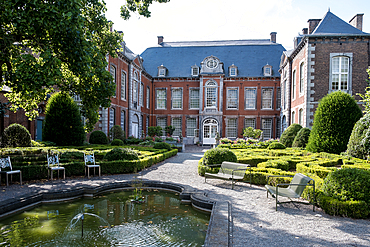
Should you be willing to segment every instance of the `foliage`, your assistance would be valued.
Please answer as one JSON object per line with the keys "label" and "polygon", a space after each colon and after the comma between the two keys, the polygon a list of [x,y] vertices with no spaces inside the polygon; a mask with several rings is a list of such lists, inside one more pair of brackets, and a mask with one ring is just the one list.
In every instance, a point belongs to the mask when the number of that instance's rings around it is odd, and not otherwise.
{"label": "foliage", "polygon": [[308,142],[309,136],[311,132],[312,131],[308,128],[301,128],[298,132],[294,139],[292,146],[293,147],[300,147],[305,148]]}
{"label": "foliage", "polygon": [[346,153],[351,156],[363,159],[368,159],[370,154],[370,113],[367,113],[356,123],[352,131],[348,144]]}
{"label": "foliage", "polygon": [[[366,103],[364,105],[365,109],[365,113],[369,113],[370,111],[370,86],[368,86],[365,91],[365,94],[364,95],[360,94],[357,94],[362,97],[362,100],[359,101]],[[369,73],[369,79],[370,77],[370,66],[367,70],[368,75]]]}
{"label": "foliage", "polygon": [[232,144],[233,142],[233,141],[227,138],[221,138],[220,141],[221,144],[230,144],[228,143]]}
{"label": "foliage", "polygon": [[159,137],[155,137],[155,142],[163,142],[163,139]]}
{"label": "foliage", "polygon": [[85,134],[81,119],[81,115],[78,107],[76,103],[67,93],[59,92],[52,95],[47,104],[45,114],[44,126],[42,134],[43,136],[43,140],[55,142],[58,145],[64,146],[71,145],[77,146],[78,145],[82,145],[85,139]]}
{"label": "foliage", "polygon": [[124,144],[124,142],[120,139],[115,139],[111,142],[111,146],[123,146]]}
{"label": "foliage", "polygon": [[34,118],[38,115],[37,109],[40,102],[46,100],[48,94],[56,88],[62,91],[79,95],[82,100],[82,111],[87,120],[86,124],[88,129],[92,130],[99,117],[98,112],[99,106],[108,107],[110,103],[110,97],[114,94],[115,86],[107,67],[106,55],[116,56],[116,50],[120,48],[121,36],[117,31],[110,32],[112,23],[107,20],[104,14],[106,10],[104,2],[97,0],[78,0],[72,1],[56,0],[51,3],[47,1],[3,1],[0,5],[1,38],[0,47],[0,74],[1,86],[5,85],[10,87],[11,91],[5,95],[12,104],[12,110],[15,111],[20,108],[25,109],[27,117]]}
{"label": "foliage", "polygon": [[212,148],[214,149],[207,150],[204,154],[203,158],[204,162],[205,165],[209,165],[220,164],[224,161],[235,162],[237,162],[237,157],[235,154],[235,153],[228,149],[220,148]]}
{"label": "foliage", "polygon": [[110,130],[108,134],[110,140],[119,139],[123,141],[124,141],[125,137],[125,133],[122,129],[120,125],[114,125]]}
{"label": "foliage", "polygon": [[6,128],[2,134],[1,139],[1,147],[31,147],[31,136],[28,130],[23,126],[15,123],[10,125]]}
{"label": "foliage", "polygon": [[174,127],[170,125],[168,126],[166,126],[165,129],[166,135],[172,136],[173,132],[175,131],[175,127]]}
{"label": "foliage", "polygon": [[306,149],[312,152],[325,152],[338,154],[345,151],[353,128],[356,122],[362,117],[362,113],[354,98],[348,94],[341,91],[336,91],[322,98],[316,111],[314,117],[313,127],[310,135]]}
{"label": "foliage", "polygon": [[177,140],[171,137],[166,137],[166,141],[177,141]]}
{"label": "foliage", "polygon": [[159,143],[155,143],[153,147],[156,149],[164,149],[171,150],[171,148],[170,144],[169,144],[165,142],[157,142]]}
{"label": "foliage", "polygon": [[148,127],[148,135],[151,137],[158,136],[162,136],[163,132],[162,134],[162,128],[159,126],[152,126]]}
{"label": "foliage", "polygon": [[127,144],[130,144],[128,145],[135,144],[139,144],[141,141],[141,139],[133,137],[134,136],[130,136],[124,141],[126,145]]}
{"label": "foliage", "polygon": [[284,149],[286,148],[284,144],[277,142],[273,142],[266,148],[271,149]]}
{"label": "foliage", "polygon": [[135,149],[125,148],[114,148],[105,155],[104,158],[105,159],[109,161],[122,160],[139,160],[138,155],[134,150]]}
{"label": "foliage", "polygon": [[261,137],[262,132],[263,131],[259,129],[255,129],[251,127],[250,127],[243,129],[243,136],[247,138],[258,139]]}
{"label": "foliage", "polygon": [[288,127],[282,134],[280,139],[280,143],[284,144],[287,147],[292,147],[293,142],[295,137],[302,127],[302,126],[296,123],[294,123]]}
{"label": "foliage", "polygon": [[152,4],[154,2],[162,3],[166,3],[170,1],[171,0],[140,0],[132,1],[134,0],[130,0],[125,2],[127,3],[121,7],[121,17],[125,20],[127,20],[131,17],[130,12],[135,12],[137,11],[139,15],[141,15],[145,17],[150,17],[151,13],[148,9],[151,3]]}
{"label": "foliage", "polygon": [[106,135],[103,131],[97,130],[95,131],[94,131],[90,134],[89,143],[92,144],[106,144],[108,143],[108,139]]}

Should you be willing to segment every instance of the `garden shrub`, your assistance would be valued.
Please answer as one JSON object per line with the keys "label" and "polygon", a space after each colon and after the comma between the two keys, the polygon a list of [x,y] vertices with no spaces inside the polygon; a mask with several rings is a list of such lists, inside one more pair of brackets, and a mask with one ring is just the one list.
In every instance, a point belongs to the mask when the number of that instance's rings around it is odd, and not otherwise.
{"label": "garden shrub", "polygon": [[205,165],[209,165],[220,164],[224,161],[235,162],[237,162],[237,156],[231,150],[222,148],[212,148],[214,149],[207,150],[204,154],[204,158],[203,160]]}
{"label": "garden shrub", "polygon": [[108,139],[106,135],[103,131],[97,130],[95,131],[94,131],[90,134],[89,143],[92,144],[106,144],[108,143]]}
{"label": "garden shrub", "polygon": [[346,153],[351,156],[354,157],[362,159],[368,159],[370,154],[370,114],[368,113],[362,117],[355,125],[352,131],[348,144]]}
{"label": "garden shrub", "polygon": [[153,147],[156,149],[164,149],[171,150],[171,148],[170,144],[169,144],[165,142],[158,142],[160,143],[155,143]]}
{"label": "garden shrub", "polygon": [[130,144],[128,145],[135,144],[139,144],[142,140],[138,138],[132,137],[134,136],[130,136],[124,141],[126,145],[127,144]]}
{"label": "garden shrub", "polygon": [[292,147],[292,146],[294,139],[299,131],[302,127],[302,126],[296,123],[294,123],[288,127],[282,134],[280,139],[280,143],[284,144],[287,147]]}
{"label": "garden shrub", "polygon": [[124,142],[120,139],[115,139],[111,142],[111,146],[123,146],[124,144]]}
{"label": "garden shrub", "polygon": [[163,134],[162,127],[158,126],[151,126],[149,127],[148,128],[148,135],[151,137],[158,136],[162,136]]}
{"label": "garden shrub", "polygon": [[312,131],[308,128],[301,128],[298,132],[293,142],[292,147],[300,147],[305,148],[308,142],[309,136],[311,132]]}
{"label": "garden shrub", "polygon": [[67,145],[75,146],[82,145],[86,137],[83,125],[81,120],[81,116],[79,108],[74,100],[67,93],[63,92],[59,92],[52,95],[48,101],[45,112],[45,116],[44,125],[42,133],[42,137],[44,141],[51,141],[55,143],[60,146],[69,146]]}
{"label": "garden shrub", "polygon": [[114,125],[110,130],[108,135],[110,140],[112,141],[116,139],[119,139],[123,141],[125,140],[125,133],[122,129],[121,126],[117,125]]}
{"label": "garden shrub", "polygon": [[270,161],[262,162],[258,164],[257,165],[258,168],[273,168],[280,169],[286,171],[288,171],[290,169],[290,165],[288,161],[284,160],[268,160]]}
{"label": "garden shrub", "polygon": [[128,148],[114,148],[105,155],[104,158],[105,159],[109,161],[122,160],[139,160],[138,154],[132,149]]}
{"label": "garden shrub", "polygon": [[261,137],[262,132],[263,131],[259,129],[255,129],[251,127],[250,127],[243,129],[243,136],[247,138],[258,139]]}
{"label": "garden shrub", "polygon": [[31,147],[31,136],[28,130],[23,126],[15,123],[10,125],[6,128],[2,134],[1,139],[1,147]]}
{"label": "garden shrub", "polygon": [[286,149],[285,145],[281,143],[278,142],[275,142],[271,143],[268,147],[268,149]]}
{"label": "garden shrub", "polygon": [[349,139],[353,128],[355,124],[362,116],[361,110],[352,96],[341,91],[338,91],[331,93],[321,99],[317,109],[315,113],[313,125],[306,149],[311,152],[325,152],[339,154],[346,150]]}
{"label": "garden shrub", "polygon": [[347,201],[341,201],[335,198],[330,197],[325,195],[321,193],[320,192],[317,196],[317,200],[318,204],[327,214],[335,216],[341,216],[354,218],[365,219],[370,215],[370,211],[368,208],[368,204],[364,201],[353,200]]}

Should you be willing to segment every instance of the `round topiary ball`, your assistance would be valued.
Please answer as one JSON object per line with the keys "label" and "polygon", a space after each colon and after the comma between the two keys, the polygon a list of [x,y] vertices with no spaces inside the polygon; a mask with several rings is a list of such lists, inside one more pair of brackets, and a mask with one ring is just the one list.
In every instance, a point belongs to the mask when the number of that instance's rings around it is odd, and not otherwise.
{"label": "round topiary ball", "polygon": [[94,131],[90,134],[89,143],[92,144],[106,144],[108,143],[108,139],[105,133],[99,130],[95,131]]}
{"label": "round topiary ball", "polygon": [[122,140],[118,139],[115,139],[111,142],[111,146],[123,146],[124,142]]}
{"label": "round topiary ball", "polygon": [[153,148],[158,149],[164,149],[171,150],[171,148],[170,144],[163,142],[158,142],[160,143],[155,143],[153,147]]}
{"label": "round topiary ball", "polygon": [[14,124],[9,125],[4,131],[1,138],[1,147],[31,147],[31,136],[28,130],[23,126],[19,124],[14,123]]}
{"label": "round topiary ball", "polygon": [[303,128],[299,130],[299,131],[294,139],[292,146],[293,147],[300,147],[305,148],[308,142],[309,136],[311,132],[312,131],[308,128]]}
{"label": "round topiary ball", "polygon": [[105,155],[104,158],[105,159],[109,161],[122,160],[139,160],[138,154],[132,149],[128,148],[114,148]]}
{"label": "round topiary ball", "polygon": [[266,148],[271,149],[286,149],[285,145],[281,143],[277,142],[272,142],[274,143],[268,144],[270,145]]}
{"label": "round topiary ball", "polygon": [[370,154],[370,114],[368,113],[359,120],[355,125],[353,129],[348,143],[347,150],[347,154],[353,157],[355,157],[363,159],[368,159]]}
{"label": "round topiary ball", "polygon": [[221,164],[223,161],[236,162],[237,162],[237,157],[230,149],[222,148],[212,148],[214,149],[207,150],[204,155],[203,158],[204,164],[207,165]]}
{"label": "round topiary ball", "polygon": [[302,126],[296,123],[293,123],[283,132],[280,138],[280,143],[281,143],[287,147],[292,147],[293,142],[295,137],[299,131],[302,127]]}

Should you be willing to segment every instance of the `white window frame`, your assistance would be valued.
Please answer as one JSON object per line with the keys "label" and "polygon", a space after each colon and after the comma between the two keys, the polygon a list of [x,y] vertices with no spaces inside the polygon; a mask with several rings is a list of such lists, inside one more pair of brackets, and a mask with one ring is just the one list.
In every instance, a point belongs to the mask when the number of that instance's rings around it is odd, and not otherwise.
{"label": "white window frame", "polygon": [[132,90],[133,98],[132,96],[132,101],[135,105],[136,102],[137,106],[139,104],[138,99],[138,93],[139,81],[139,77],[137,71],[135,71],[134,74],[133,86]]}
{"label": "white window frame", "polygon": [[229,67],[229,76],[232,77],[236,77],[237,75],[237,67],[234,65],[233,65]]}
{"label": "white window frame", "polygon": [[117,85],[116,84],[116,77],[117,73],[116,72],[117,70],[115,65],[113,64],[111,64],[110,67],[110,72],[113,78],[113,82],[115,85],[115,89],[114,94],[115,95],[111,96],[115,98],[116,96]]}
{"label": "white window frame", "polygon": [[120,121],[121,119],[121,124],[120,125],[123,131],[125,131],[125,123],[126,113],[123,109],[121,112],[121,117]]}
{"label": "white window frame", "polygon": [[303,62],[300,62],[299,67],[299,95],[302,95],[304,93],[304,89],[305,73],[305,61],[301,61]]}
{"label": "white window frame", "polygon": [[291,79],[292,83],[292,99],[293,101],[296,97],[296,70],[293,70],[292,75],[292,81]]}
{"label": "white window frame", "polygon": [[[261,109],[266,110],[272,110],[274,106],[273,107],[274,92],[274,88],[272,87],[262,87],[261,92]],[[268,91],[266,90],[271,91],[271,98],[266,98],[266,95],[264,95],[264,91]],[[265,107],[265,103],[268,101],[270,102],[270,106],[269,107]]]}
{"label": "white window frame", "polygon": [[112,107],[113,108],[109,108],[109,128],[108,132],[115,124],[115,121],[116,109]]}
{"label": "white window frame", "polygon": [[[174,110],[182,110],[183,108],[183,88],[177,87],[175,88],[171,88],[171,109]],[[179,93],[179,95],[176,94]]]}
{"label": "white window frame", "polygon": [[303,108],[300,108],[298,112],[298,125],[299,123],[302,127],[303,125]]}
{"label": "white window frame", "polygon": [[199,76],[199,67],[195,65],[191,67],[191,75],[194,77]]}
{"label": "white window frame", "polygon": [[264,76],[272,76],[272,66],[270,65],[265,65],[263,69],[263,72]]}
{"label": "white window frame", "polygon": [[295,111],[292,111],[291,118],[291,124],[295,123]]}
{"label": "white window frame", "polygon": [[[256,127],[256,118],[245,118],[244,123],[244,128],[252,127],[254,130]],[[248,123],[248,121],[250,121],[254,123],[252,124]]]}
{"label": "white window frame", "polygon": [[162,137],[165,133],[165,128],[167,125],[167,118],[165,117],[157,117],[157,125],[155,126],[159,126],[162,127]]}
{"label": "white window frame", "polygon": [[178,135],[182,134],[182,118],[180,117],[172,117],[171,120],[171,126],[175,127],[175,129],[173,133],[173,136],[180,136]]}
{"label": "white window frame", "polygon": [[271,118],[262,118],[261,121],[261,129],[263,132],[263,139],[265,140],[270,139],[272,138],[273,130],[273,119]]}
{"label": "white window frame", "polygon": [[[199,109],[200,107],[200,89],[198,88],[190,88],[189,91],[189,109]],[[197,96],[192,94],[193,91],[197,91],[198,93],[197,97],[194,96]],[[197,107],[194,107],[193,102],[195,105],[197,101]]]}
{"label": "white window frame", "polygon": [[[247,110],[254,110],[256,109],[257,93],[257,88],[255,87],[245,87],[245,96],[244,94],[245,108]],[[248,94],[247,95],[247,91],[250,91],[248,90],[254,91],[254,97],[252,98],[247,98]],[[252,102],[253,102],[253,106],[255,107],[251,108],[253,107],[246,107]],[[251,102],[249,103],[246,102]]]}
{"label": "white window frame", "polygon": [[[236,110],[238,109],[239,101],[239,91],[237,87],[229,87],[225,90],[227,90],[227,109],[230,110]],[[236,91],[235,95],[229,95],[229,91],[230,92],[232,91]]]}
{"label": "white window frame", "polygon": [[150,88],[151,87],[147,86],[146,93],[146,108],[149,109],[150,107]]}
{"label": "white window frame", "polygon": [[227,118],[226,121],[226,137],[229,138],[237,138],[237,131],[238,129],[237,118]]}
{"label": "white window frame", "polygon": [[122,100],[126,101],[127,97],[126,99],[126,85],[127,79],[126,74],[122,69],[121,71],[121,100]]}
{"label": "white window frame", "polygon": [[186,136],[189,137],[195,137],[196,135],[195,131],[197,128],[197,119],[194,117],[189,117],[188,119],[187,117],[186,130]]}
{"label": "white window frame", "polygon": [[[167,88],[158,88],[154,89],[156,90],[156,95],[155,93],[156,99],[156,109],[165,109],[163,110],[167,109]],[[159,98],[158,92],[159,93],[161,91],[164,91],[164,97]],[[159,105],[159,100],[164,101],[164,107],[159,107],[160,103]],[[160,96],[162,96],[161,94]]]}
{"label": "white window frame", "polygon": [[159,68],[158,75],[160,77],[165,77],[166,75],[166,69],[164,68]]}
{"label": "white window frame", "polygon": [[277,93],[276,94],[276,109],[278,110],[282,108],[281,105],[282,104],[281,99],[281,89],[282,88],[278,87],[276,89]]}
{"label": "white window frame", "polygon": [[[353,53],[331,53],[330,56],[330,66],[329,85],[329,93],[333,91],[339,91],[339,90],[352,94],[352,71],[353,57]],[[345,73],[340,72],[335,74],[339,74],[339,78],[338,89],[333,89],[333,73],[334,75],[333,66],[333,59],[338,57],[341,58],[343,57],[348,58],[348,64],[347,83],[347,88],[346,90],[340,89],[341,87],[341,76],[345,74]],[[341,65],[342,59],[340,59],[339,66],[341,69]]]}
{"label": "white window frame", "polygon": [[217,108],[218,98],[218,86],[216,82],[212,80],[211,80],[207,82],[205,87],[206,91],[205,98],[205,107],[208,108]]}
{"label": "white window frame", "polygon": [[140,89],[139,96],[140,106],[144,106],[144,84],[142,83],[140,83]]}

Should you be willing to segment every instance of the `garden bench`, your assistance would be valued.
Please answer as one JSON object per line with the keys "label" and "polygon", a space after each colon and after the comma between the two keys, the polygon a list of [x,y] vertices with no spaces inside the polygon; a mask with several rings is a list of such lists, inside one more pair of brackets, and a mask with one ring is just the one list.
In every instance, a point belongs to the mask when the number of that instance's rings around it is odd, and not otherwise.
{"label": "garden bench", "polygon": [[[276,198],[276,212],[277,210],[277,204],[289,203],[293,202],[305,204],[311,204],[311,203],[296,201],[292,201],[291,198],[300,198],[306,186],[313,186],[313,211],[315,211],[315,181],[311,178],[300,173],[298,173],[293,176],[283,175],[274,175],[268,176],[267,181],[267,185],[266,183],[265,187],[267,190],[267,198],[269,193],[271,194],[273,198]],[[271,177],[293,177],[291,183],[280,183],[275,186],[268,185],[269,179]],[[278,196],[290,198],[290,201],[283,202],[279,202],[278,200]],[[289,186],[287,187],[282,187],[280,186]],[[310,184],[311,180],[313,182]]]}
{"label": "garden bench", "polygon": [[89,155],[84,154],[85,168],[85,175],[86,177],[86,172],[89,179],[89,174],[90,168],[94,168],[94,177],[95,175],[95,168],[99,168],[99,176],[101,176],[101,170],[100,165],[96,165],[95,160],[94,153],[92,154],[87,154]]}
{"label": "garden bench", "polygon": [[[1,182],[1,174],[5,174],[6,176],[6,186],[9,186],[8,177],[9,173],[11,176],[11,183],[12,181],[12,175],[14,174],[18,174],[19,172],[20,178],[20,183],[22,186],[22,175],[20,170],[13,170],[12,167],[10,158],[9,156],[6,158],[0,158],[0,184]],[[11,170],[1,170],[3,169],[7,169],[9,168]]]}
{"label": "garden bench", "polygon": [[59,161],[58,154],[51,155],[47,154],[48,170],[48,180],[49,178],[49,173],[51,173],[51,180],[53,180],[53,171],[58,171],[58,180],[59,178],[59,171],[63,171],[64,177],[65,180],[65,168],[60,166]]}
{"label": "garden bench", "polygon": [[250,174],[250,180],[249,182],[251,187],[251,167],[249,164],[245,164],[230,162],[225,161],[220,165],[221,164],[213,165],[208,165],[205,167],[220,167],[220,168],[217,174],[205,172],[204,177],[205,175],[205,183],[207,178],[221,179],[224,180],[231,180],[232,182],[232,189],[234,188],[234,184],[238,181],[243,180],[247,169],[249,168]]}

